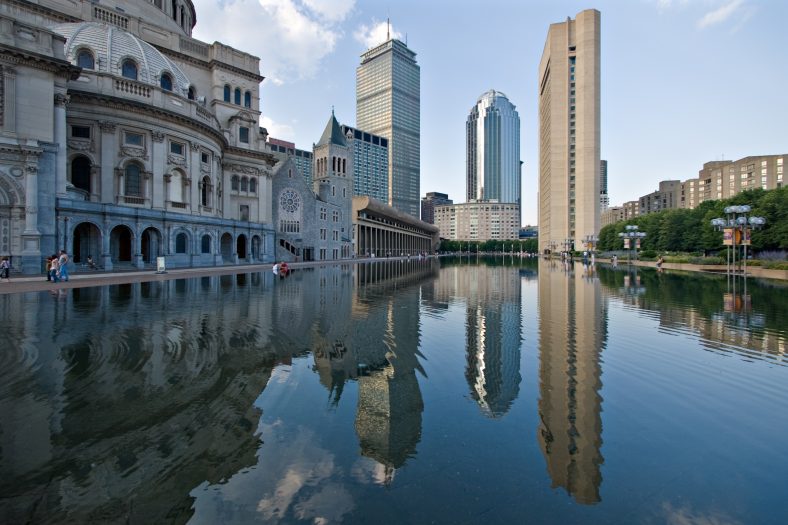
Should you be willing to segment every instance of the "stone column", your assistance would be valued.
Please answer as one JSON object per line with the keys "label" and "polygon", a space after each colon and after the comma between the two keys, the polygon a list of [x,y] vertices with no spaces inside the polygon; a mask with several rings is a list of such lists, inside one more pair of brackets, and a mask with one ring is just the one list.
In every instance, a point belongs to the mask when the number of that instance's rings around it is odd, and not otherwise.
{"label": "stone column", "polygon": [[165,148],[164,140],[165,136],[163,132],[153,131],[151,135],[152,136],[151,159],[151,169],[153,174],[160,173],[160,177],[152,176],[150,187],[150,192],[146,197],[150,198],[151,206],[154,209],[161,209],[165,208],[165,201],[170,198],[166,193],[168,188],[166,182],[165,175],[170,175],[166,173],[167,167],[168,154]]}
{"label": "stone column", "polygon": [[61,197],[66,197],[67,173],[67,136],[66,113],[66,106],[69,100],[68,94],[57,92],[54,96],[54,140],[58,147],[56,162],[56,194]]}
{"label": "stone column", "polygon": [[120,192],[115,190],[115,163],[117,147],[116,126],[115,122],[105,121],[98,122],[101,131],[100,144],[101,179],[100,190],[100,202],[107,204],[116,204],[116,197]]}
{"label": "stone column", "polygon": [[25,228],[22,234],[22,273],[27,274],[36,274],[41,272],[41,256],[40,246],[41,234],[38,228],[38,155],[30,155],[26,158],[25,175]]}
{"label": "stone column", "polygon": [[105,270],[110,271],[113,269],[110,244],[111,236],[111,225],[109,219],[105,218],[102,231],[101,240],[102,245],[101,248],[101,254],[102,264]]}
{"label": "stone column", "polygon": [[199,202],[193,199],[193,193],[192,189],[200,179],[202,162],[201,157],[202,152],[199,143],[195,142],[191,142],[191,155],[190,162],[186,168],[186,179],[183,180],[182,197],[183,201],[187,203],[187,209],[182,211],[186,212],[197,209],[196,207]]}
{"label": "stone column", "polygon": [[4,64],[0,64],[2,71],[2,78],[0,78],[0,82],[3,82],[4,104],[3,113],[0,117],[0,129],[16,134],[16,71],[14,68]]}

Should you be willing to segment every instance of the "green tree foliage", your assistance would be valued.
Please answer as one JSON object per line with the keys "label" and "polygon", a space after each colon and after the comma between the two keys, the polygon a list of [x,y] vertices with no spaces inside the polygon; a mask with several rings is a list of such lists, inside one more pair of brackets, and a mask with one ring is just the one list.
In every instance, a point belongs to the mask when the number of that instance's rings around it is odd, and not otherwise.
{"label": "green tree foliage", "polygon": [[767,191],[759,189],[742,192],[730,199],[704,202],[694,209],[669,210],[648,214],[627,221],[623,221],[603,227],[599,235],[599,249],[605,251],[623,249],[623,242],[617,233],[623,232],[627,224],[636,224],[646,235],[641,246],[645,250],[695,252],[715,251],[722,248],[722,234],[711,226],[711,219],[719,217],[725,217],[724,208],[733,205],[750,204],[752,208],[751,215],[765,217],[766,223],[762,230],[755,230],[752,235],[752,246],[755,251],[765,250],[788,249],[788,187]]}
{"label": "green tree foliage", "polygon": [[466,241],[442,240],[438,251],[446,253],[455,252],[457,253],[470,251],[472,253],[480,252],[493,253],[529,252],[535,254],[538,250],[538,240],[536,238],[521,240],[508,240]]}

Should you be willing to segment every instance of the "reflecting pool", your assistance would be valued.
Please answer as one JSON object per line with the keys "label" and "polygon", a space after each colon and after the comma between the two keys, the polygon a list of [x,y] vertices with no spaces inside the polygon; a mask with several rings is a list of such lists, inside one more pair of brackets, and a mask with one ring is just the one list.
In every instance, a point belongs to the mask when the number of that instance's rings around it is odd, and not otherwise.
{"label": "reflecting pool", "polygon": [[584,265],[501,258],[419,259],[301,269],[282,279],[267,272],[0,296],[0,523],[392,523],[562,523],[784,524],[788,522],[788,327],[788,287],[783,283],[728,281],[723,277]]}

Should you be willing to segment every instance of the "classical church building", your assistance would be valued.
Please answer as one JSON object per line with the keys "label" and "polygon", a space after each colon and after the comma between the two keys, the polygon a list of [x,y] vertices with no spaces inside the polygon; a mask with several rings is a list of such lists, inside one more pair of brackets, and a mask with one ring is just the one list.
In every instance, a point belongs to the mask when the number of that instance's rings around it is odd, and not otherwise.
{"label": "classical church building", "polygon": [[277,159],[269,152],[259,123],[259,58],[216,42],[209,44],[190,37],[198,16],[190,0],[111,1],[6,0],[0,6],[0,256],[10,256],[14,269],[29,275],[42,272],[45,257],[65,248],[78,266],[90,256],[104,269],[146,268],[164,256],[168,267],[270,262],[275,258],[275,234],[272,213],[272,176]]}

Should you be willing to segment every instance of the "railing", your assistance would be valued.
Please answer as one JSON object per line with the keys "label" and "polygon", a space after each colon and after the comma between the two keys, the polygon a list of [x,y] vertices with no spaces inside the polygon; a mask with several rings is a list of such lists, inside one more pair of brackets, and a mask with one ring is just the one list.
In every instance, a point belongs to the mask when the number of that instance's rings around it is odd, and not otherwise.
{"label": "railing", "polygon": [[118,202],[122,202],[126,204],[130,204],[143,205],[146,203],[146,199],[144,197],[128,196],[123,195],[118,197]]}
{"label": "railing", "polygon": [[175,202],[169,201],[168,203],[171,208],[178,209],[186,209],[187,207],[187,203],[181,202]]}
{"label": "railing", "polygon": [[151,94],[151,88],[147,85],[135,81],[124,79],[115,79],[115,89],[122,92],[143,97],[150,98]]}
{"label": "railing", "polygon": [[94,19],[98,20],[121,27],[123,29],[128,29],[128,18],[113,12],[94,6],[93,15]]}
{"label": "railing", "polygon": [[213,114],[209,111],[201,106],[197,105],[196,107],[195,105],[197,115],[205,120],[209,122],[213,122]]}

